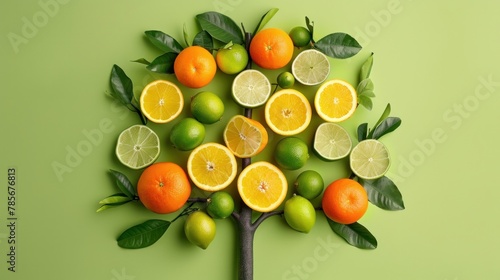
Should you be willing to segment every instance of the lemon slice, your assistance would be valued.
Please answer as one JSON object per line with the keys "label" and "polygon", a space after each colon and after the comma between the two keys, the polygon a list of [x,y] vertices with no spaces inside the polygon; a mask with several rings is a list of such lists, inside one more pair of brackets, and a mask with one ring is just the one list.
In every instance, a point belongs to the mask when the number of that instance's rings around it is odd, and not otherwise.
{"label": "lemon slice", "polygon": [[354,114],[357,104],[357,94],[354,88],[348,83],[342,80],[332,79],[322,84],[316,93],[314,101],[315,108],[319,116],[324,120],[330,122],[340,122],[347,119]]}
{"label": "lemon slice", "polygon": [[271,91],[271,84],[268,78],[261,72],[257,70],[250,69],[240,72],[234,79],[232,85],[232,95],[235,101],[240,105],[247,108],[254,108],[263,105],[268,99],[270,95]]}
{"label": "lemon slice", "polygon": [[314,49],[309,49],[303,51],[297,55],[292,64],[292,72],[296,80],[305,85],[318,85],[326,80],[330,73],[330,64],[328,59],[326,55],[319,51]]}
{"label": "lemon slice", "polygon": [[126,129],[119,135],[115,152],[120,162],[126,166],[133,169],[139,169],[151,165],[158,157],[160,153],[160,143],[159,138],[155,132],[146,126],[142,125],[135,125]]}
{"label": "lemon slice", "polygon": [[187,169],[189,176],[195,185],[202,190],[211,191],[217,191],[225,188],[234,181],[237,171],[237,163],[235,158],[231,151],[226,147],[217,143],[207,143],[199,146],[192,151],[187,162]]}
{"label": "lemon slice", "polygon": [[351,150],[352,144],[350,137],[347,131],[341,126],[337,124],[333,123],[326,122],[319,125],[315,132],[313,148],[317,153],[321,157],[326,160],[336,160],[341,159],[347,156]]}
{"label": "lemon slice", "polygon": [[181,91],[174,83],[163,80],[157,80],[148,84],[143,90],[140,97],[140,105],[142,113],[151,121],[157,123],[166,123],[171,121],[177,117],[181,113],[184,103],[184,99]]}
{"label": "lemon slice", "polygon": [[350,156],[350,166],[352,171],[359,177],[363,179],[376,179],[382,177],[388,170],[390,166],[390,160],[389,153],[384,144],[377,140],[373,139],[368,139],[358,143],[352,150]]}
{"label": "lemon slice", "polygon": [[240,115],[236,115],[228,122],[223,133],[223,137],[226,145],[233,153],[236,156],[240,158],[246,158],[255,156],[265,148],[268,142],[268,135],[266,130],[260,122]]}
{"label": "lemon slice", "polygon": [[273,94],[269,99],[265,107],[265,120],[268,125],[275,133],[288,136],[297,134],[305,130],[308,126],[311,120],[312,114],[312,110],[309,102],[305,96],[297,90],[291,89],[283,89]]}

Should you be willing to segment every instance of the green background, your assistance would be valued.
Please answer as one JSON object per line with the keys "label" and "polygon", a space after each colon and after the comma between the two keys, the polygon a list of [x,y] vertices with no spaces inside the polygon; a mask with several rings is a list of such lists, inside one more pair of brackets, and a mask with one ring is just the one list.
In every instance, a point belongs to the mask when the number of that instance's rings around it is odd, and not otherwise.
{"label": "green background", "polygon": [[[109,90],[109,74],[113,64],[119,64],[132,79],[137,93],[150,81],[157,78],[175,79],[166,75],[154,75],[130,60],[144,57],[150,60],[160,54],[142,35],[145,30],[158,29],[182,41],[183,25],[192,39],[197,29],[194,15],[211,10],[221,11],[252,31],[263,13],[273,7],[281,9],[268,25],[288,30],[297,25],[304,25],[304,15],[315,22],[315,40],[333,32],[345,32],[354,36],[365,47],[356,57],[344,61],[332,60],[331,78],[338,77],[354,83],[360,65],[370,52],[376,53],[372,75],[376,96],[372,112],[361,108],[344,125],[355,138],[355,126],[362,122],[374,123],[388,102],[392,103],[392,115],[402,118],[403,123],[399,130],[381,139],[391,150],[392,164],[388,176],[396,182],[404,198],[406,210],[396,212],[383,211],[372,205],[360,222],[378,238],[377,250],[361,250],[348,245],[332,233],[322,214],[310,234],[302,234],[289,229],[281,217],[273,217],[263,223],[256,233],[254,249],[255,279],[434,279],[439,280],[500,279],[497,262],[500,257],[498,186],[496,178],[500,152],[497,142],[500,93],[498,0],[473,1],[387,0],[355,1],[266,1],[218,0],[202,1],[186,0],[175,3],[164,1],[18,1],[7,0],[0,3],[0,80],[2,87],[0,164],[3,186],[0,191],[0,279],[7,279],[220,279],[236,279],[236,228],[230,220],[217,221],[217,236],[206,252],[192,245],[183,237],[182,222],[175,223],[155,245],[141,250],[123,250],[116,245],[115,239],[126,228],[150,218],[171,218],[150,213],[138,204],[95,213],[100,199],[117,191],[107,171],[110,167],[126,173],[135,181],[139,174],[125,169],[114,157],[114,148],[118,134],[127,127],[138,122],[137,116],[115,104],[105,93]],[[17,273],[7,271],[8,236],[6,176],[8,167],[17,168]],[[327,182],[346,175],[345,161],[324,164],[313,156],[306,167],[319,169]],[[230,76],[221,74],[205,89],[218,92],[228,104],[226,116],[240,112],[229,96]],[[151,125],[163,140],[164,151],[159,160],[184,162],[187,154],[168,149],[167,137],[171,125]],[[221,123],[212,126],[206,141],[220,141]],[[261,159],[268,157],[277,138],[273,136]],[[56,164],[67,165],[66,172],[58,175],[53,168]],[[311,98],[314,89],[297,86]],[[198,91],[182,88],[187,98]],[[266,72],[272,81],[278,72]],[[310,139],[312,127],[302,137]],[[261,110],[256,110],[254,117],[261,118]],[[299,171],[286,173],[290,179]]]}

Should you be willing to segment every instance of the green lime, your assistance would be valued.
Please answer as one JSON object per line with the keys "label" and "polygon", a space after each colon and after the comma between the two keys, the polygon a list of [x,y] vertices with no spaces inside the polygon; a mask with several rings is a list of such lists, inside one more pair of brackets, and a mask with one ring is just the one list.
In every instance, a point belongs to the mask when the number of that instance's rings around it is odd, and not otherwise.
{"label": "green lime", "polygon": [[306,170],[299,174],[294,184],[297,193],[305,198],[310,200],[315,198],[319,196],[323,191],[324,185],[324,181],[321,175],[317,171],[311,170]]}
{"label": "green lime", "polygon": [[341,159],[347,156],[351,150],[352,144],[350,137],[347,131],[341,126],[335,123],[326,122],[319,125],[315,132],[313,148],[316,153],[323,159],[328,161]]}
{"label": "green lime", "polygon": [[311,202],[307,199],[299,195],[295,195],[286,201],[284,208],[284,216],[287,223],[290,227],[300,232],[307,233],[314,227],[316,219],[316,212]]}
{"label": "green lime", "polygon": [[252,69],[248,69],[243,71],[236,76],[233,81],[232,86],[232,95],[235,101],[240,105],[246,108],[254,108],[265,104],[269,97],[271,93],[271,84],[268,78],[261,72],[257,70]]}
{"label": "green lime", "polygon": [[220,97],[214,93],[208,91],[204,91],[198,93],[192,97],[190,105],[191,113],[196,119],[202,123],[207,124],[212,124],[220,120],[224,112],[224,104]]}
{"label": "green lime", "polygon": [[230,194],[224,191],[219,191],[212,194],[209,199],[207,207],[207,211],[210,216],[216,219],[223,219],[231,215],[234,209],[234,200]]}
{"label": "green lime", "polygon": [[193,244],[198,246],[203,249],[206,249],[215,237],[216,231],[216,225],[214,220],[210,216],[205,213],[201,211],[196,211],[188,216],[185,222],[184,227],[184,231],[187,238]]}
{"label": "green lime", "polygon": [[300,52],[294,60],[292,64],[292,72],[296,80],[302,84],[307,85],[318,85],[326,80],[330,73],[330,63],[326,55],[319,51],[314,49],[308,49]]}
{"label": "green lime", "polygon": [[170,134],[170,140],[174,147],[180,150],[185,151],[191,150],[200,145],[204,141],[205,135],[205,128],[203,124],[193,118],[185,118],[180,121],[172,127]]}
{"label": "green lime", "polygon": [[311,39],[311,34],[307,28],[300,26],[298,26],[293,28],[292,28],[288,35],[290,36],[294,45],[295,46],[300,48],[301,47],[307,46],[310,42],[312,38]]}
{"label": "green lime", "polygon": [[146,126],[142,125],[135,125],[126,129],[119,135],[115,151],[116,155],[121,163],[130,168],[135,169],[139,169],[150,165],[157,159],[160,153],[160,147],[159,138],[155,132]]}
{"label": "green lime", "polygon": [[388,150],[382,142],[374,139],[368,139],[358,143],[352,150],[350,156],[350,166],[352,171],[359,177],[363,179],[376,179],[382,177],[388,170],[390,166],[390,159]]}
{"label": "green lime", "polygon": [[226,48],[222,48],[217,51],[216,57],[216,61],[217,65],[221,71],[227,74],[235,74],[240,72],[245,69],[248,63],[249,57],[247,52],[245,48],[241,45],[238,44],[234,44]]}
{"label": "green lime", "polygon": [[277,82],[280,87],[284,89],[286,89],[291,88],[294,84],[295,83],[295,79],[292,73],[287,71],[280,73],[277,78]]}
{"label": "green lime", "polygon": [[309,158],[308,147],[304,141],[299,138],[295,137],[287,137],[282,139],[277,143],[274,154],[275,159],[279,166],[285,169],[294,170],[298,169],[304,166]]}

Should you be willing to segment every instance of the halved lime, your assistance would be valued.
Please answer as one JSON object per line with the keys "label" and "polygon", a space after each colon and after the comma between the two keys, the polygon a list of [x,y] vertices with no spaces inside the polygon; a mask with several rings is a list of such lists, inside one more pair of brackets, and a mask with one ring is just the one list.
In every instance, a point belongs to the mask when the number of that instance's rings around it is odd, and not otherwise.
{"label": "halved lime", "polygon": [[352,171],[359,177],[363,179],[376,179],[382,177],[388,170],[390,166],[390,160],[389,153],[384,144],[377,140],[373,139],[368,139],[358,143],[352,150],[350,156],[350,166]]}
{"label": "halved lime", "polygon": [[143,125],[134,125],[124,130],[120,135],[119,134],[115,152],[120,162],[126,166],[133,169],[140,169],[153,163],[158,157],[160,153],[160,143],[159,138],[155,132],[148,127]]}
{"label": "halved lime", "polygon": [[232,93],[233,97],[238,104],[244,107],[249,108],[254,108],[263,105],[268,99],[270,95],[271,91],[271,84],[268,78],[261,72],[257,70],[249,69],[241,72],[235,77],[232,86]]}
{"label": "halved lime", "polygon": [[341,126],[334,123],[326,122],[319,125],[315,133],[313,148],[319,156],[326,160],[336,160],[341,159],[347,156],[351,150],[352,144],[350,137],[347,131]]}
{"label": "halved lime", "polygon": [[314,49],[309,49],[303,51],[297,55],[292,64],[292,72],[296,80],[305,85],[316,85],[321,83],[326,80],[329,75],[330,71],[330,64],[328,59],[326,55],[319,51]]}

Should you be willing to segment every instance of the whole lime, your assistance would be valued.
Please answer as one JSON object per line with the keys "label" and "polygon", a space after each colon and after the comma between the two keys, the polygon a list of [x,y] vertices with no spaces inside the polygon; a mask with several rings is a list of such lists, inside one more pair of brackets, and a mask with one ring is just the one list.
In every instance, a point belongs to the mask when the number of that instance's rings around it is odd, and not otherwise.
{"label": "whole lime", "polygon": [[190,242],[198,246],[203,249],[206,249],[215,237],[216,231],[216,225],[214,220],[208,215],[204,212],[200,211],[196,211],[189,215],[185,222],[184,227],[184,231],[187,238]]}
{"label": "whole lime", "polygon": [[312,229],[315,224],[316,218],[316,213],[314,208],[311,202],[307,199],[299,195],[295,195],[286,201],[284,208],[284,216],[287,223],[290,227],[300,232],[308,233]]}
{"label": "whole lime", "polygon": [[295,79],[292,73],[287,71],[284,71],[278,75],[277,80],[278,85],[282,88],[285,89],[291,88],[294,84],[295,83]]}
{"label": "whole lime", "polygon": [[292,28],[288,35],[290,36],[294,45],[295,46],[301,48],[299,47],[304,47],[308,45],[312,39],[311,34],[307,28],[300,26],[299,26]]}
{"label": "whole lime", "polygon": [[296,179],[297,180],[293,183],[297,193],[305,198],[310,200],[315,198],[319,196],[322,192],[324,188],[324,181],[321,175],[317,171],[313,170],[306,170],[299,174]]}
{"label": "whole lime", "polygon": [[170,140],[174,147],[180,150],[185,151],[191,150],[200,145],[204,141],[205,135],[205,128],[203,124],[193,118],[185,118],[180,121],[172,127],[170,134]]}
{"label": "whole lime", "polygon": [[234,209],[234,201],[231,195],[224,191],[218,191],[211,195],[209,199],[207,207],[207,211],[210,216],[215,219],[223,219],[231,215]]}
{"label": "whole lime", "polygon": [[248,63],[249,58],[248,53],[245,48],[241,45],[237,44],[233,44],[232,46],[226,48],[222,48],[217,51],[216,57],[216,61],[217,65],[221,71],[227,74],[235,74],[240,72],[245,69]]}
{"label": "whole lime", "polygon": [[287,137],[280,140],[277,144],[275,149],[274,154],[275,159],[279,166],[285,169],[291,170],[295,170],[300,168],[304,166],[309,158],[308,147],[306,143],[301,139],[297,137]]}
{"label": "whole lime", "polygon": [[214,93],[209,91],[204,91],[198,93],[191,98],[190,109],[193,116],[200,122],[204,124],[212,124],[220,120],[224,112],[224,104],[220,97]]}

